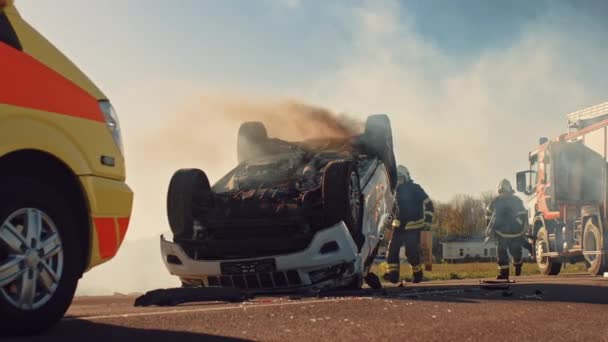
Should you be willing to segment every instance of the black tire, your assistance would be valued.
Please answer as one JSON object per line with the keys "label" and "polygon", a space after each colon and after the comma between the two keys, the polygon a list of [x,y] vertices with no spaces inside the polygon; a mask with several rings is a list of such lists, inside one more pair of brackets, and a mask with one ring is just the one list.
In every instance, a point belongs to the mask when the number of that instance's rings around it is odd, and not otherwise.
{"label": "black tire", "polygon": [[549,256],[542,257],[542,253],[550,251],[549,246],[550,242],[547,230],[545,227],[541,227],[538,231],[536,237],[535,243],[536,253],[536,262],[540,272],[543,275],[557,275],[560,273],[562,266],[562,262],[552,257],[547,257]]}
{"label": "black tire", "polygon": [[368,147],[374,155],[375,155],[384,163],[390,178],[391,185],[394,189],[397,183],[396,159],[394,155],[392,130],[390,120],[387,115],[383,114],[369,116],[366,121],[364,134],[364,138]]}
{"label": "black tire", "polygon": [[[585,225],[583,235],[583,252],[595,252],[600,253],[605,251],[601,229],[596,225],[592,219],[588,219]],[[602,275],[606,269],[607,263],[606,256],[601,254],[597,255],[584,255],[586,266],[587,264],[587,272],[591,275]]]}
{"label": "black tire", "polygon": [[259,122],[245,122],[241,124],[238,132],[237,143],[237,159],[239,163],[265,155],[264,154],[264,146],[268,141],[268,136],[267,131],[263,123]]}
{"label": "black tire", "polygon": [[343,221],[346,225],[359,249],[361,248],[364,242],[364,237],[362,233],[363,199],[359,181],[359,177],[353,161],[337,160],[331,162],[326,166],[323,177],[323,184],[322,188],[323,196],[325,222],[328,227]]}
{"label": "black tire", "polygon": [[212,195],[209,181],[206,175],[202,170],[196,169],[180,169],[174,173],[170,181],[167,198],[167,213],[170,227],[174,235],[174,239],[192,239],[194,234],[194,220],[201,215],[205,206],[209,204],[210,199]]}
{"label": "black tire", "polygon": [[[56,265],[62,264],[62,270],[54,292],[50,293],[49,300],[39,302],[39,307],[27,309],[20,308],[11,303],[8,298],[18,290],[10,289],[18,283],[7,284],[0,292],[0,335],[27,335],[39,333],[51,327],[61,319],[70,305],[83,269],[84,259],[83,246],[78,239],[76,219],[73,207],[60,191],[33,179],[12,177],[0,181],[0,187],[2,194],[0,201],[0,223],[3,230],[7,219],[21,209],[32,208],[44,213],[52,223],[60,239],[59,244],[63,253],[63,260],[56,259]],[[19,253],[14,251],[5,243],[0,240],[0,264]],[[48,292],[38,294],[38,290],[43,288],[41,277],[36,280],[34,300],[39,299]],[[42,253],[40,249],[43,239],[49,238],[41,235],[40,240],[32,250],[38,249],[37,254]],[[32,277],[32,269],[25,272]],[[42,264],[37,264],[37,269],[41,269]],[[38,277],[41,272],[36,272]]]}

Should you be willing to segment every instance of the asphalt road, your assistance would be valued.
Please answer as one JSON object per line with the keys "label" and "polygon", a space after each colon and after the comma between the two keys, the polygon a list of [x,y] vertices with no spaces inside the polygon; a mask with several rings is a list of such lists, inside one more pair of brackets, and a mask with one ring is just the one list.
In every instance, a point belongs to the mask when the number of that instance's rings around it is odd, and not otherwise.
{"label": "asphalt road", "polygon": [[45,341],[79,337],[81,341],[106,341],[121,337],[151,341],[217,340],[224,341],[256,340],[279,341],[359,341],[363,340],[456,341],[608,341],[608,279],[583,275],[565,275],[556,277],[521,277],[507,289],[481,289],[477,280],[432,282],[416,286],[409,284],[404,288],[390,288],[383,292],[368,290],[355,294],[335,294],[331,296],[310,298],[262,297],[243,303],[208,303],[184,304],[173,307],[133,307],[135,297],[123,296],[101,297],[80,297],[75,299],[66,317],[52,330],[41,336],[18,340],[29,341]]}

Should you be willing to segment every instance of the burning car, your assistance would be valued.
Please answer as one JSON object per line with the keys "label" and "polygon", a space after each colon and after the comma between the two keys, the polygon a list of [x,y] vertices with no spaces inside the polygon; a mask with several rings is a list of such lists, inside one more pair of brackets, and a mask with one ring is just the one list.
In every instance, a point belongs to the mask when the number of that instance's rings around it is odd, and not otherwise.
{"label": "burning car", "polygon": [[238,165],[211,187],[205,172],[198,169],[182,169],[175,172],[170,181],[167,198],[168,219],[173,235],[172,243],[161,236],[161,249],[163,260],[170,273],[179,277],[183,286],[234,287],[253,293],[273,292],[316,291],[341,288],[359,289],[365,280],[372,286],[379,286],[379,281],[370,271],[383,237],[383,231],[393,218],[396,184],[396,170],[390,121],[387,115],[368,116],[363,133],[341,138],[316,139],[292,142],[269,137],[262,122],[244,122],[239,129],[237,144]]}

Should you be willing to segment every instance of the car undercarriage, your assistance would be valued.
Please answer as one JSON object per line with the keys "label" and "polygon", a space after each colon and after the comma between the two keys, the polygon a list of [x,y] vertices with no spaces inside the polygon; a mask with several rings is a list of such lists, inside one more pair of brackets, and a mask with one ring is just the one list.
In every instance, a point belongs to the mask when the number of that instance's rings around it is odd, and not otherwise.
{"label": "car undercarriage", "polygon": [[[300,142],[291,142],[268,138],[264,127],[256,123],[244,123],[239,133],[238,165],[212,186],[203,171],[196,169],[184,169],[176,171],[170,183],[167,203],[169,220],[173,234],[173,242],[161,238],[161,249],[164,261],[171,274],[179,276],[185,286],[235,287],[252,291],[285,290],[305,288],[358,287],[369,270],[369,259],[373,260],[387,219],[393,212],[394,187],[391,176],[394,163],[392,152],[392,138],[374,145],[369,143],[370,134],[338,139],[319,139]],[[373,146],[382,146],[380,153]],[[379,209],[383,209],[382,216],[376,213]]]}

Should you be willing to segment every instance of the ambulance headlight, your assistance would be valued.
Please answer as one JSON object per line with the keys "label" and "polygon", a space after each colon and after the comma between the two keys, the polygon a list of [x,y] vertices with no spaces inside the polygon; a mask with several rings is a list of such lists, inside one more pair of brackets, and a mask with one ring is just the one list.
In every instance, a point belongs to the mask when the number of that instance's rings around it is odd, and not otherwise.
{"label": "ambulance headlight", "polygon": [[100,107],[105,119],[107,126],[111,133],[116,144],[119,148],[124,155],[122,139],[121,134],[120,125],[118,117],[113,107],[109,101],[100,101],[99,103]]}

